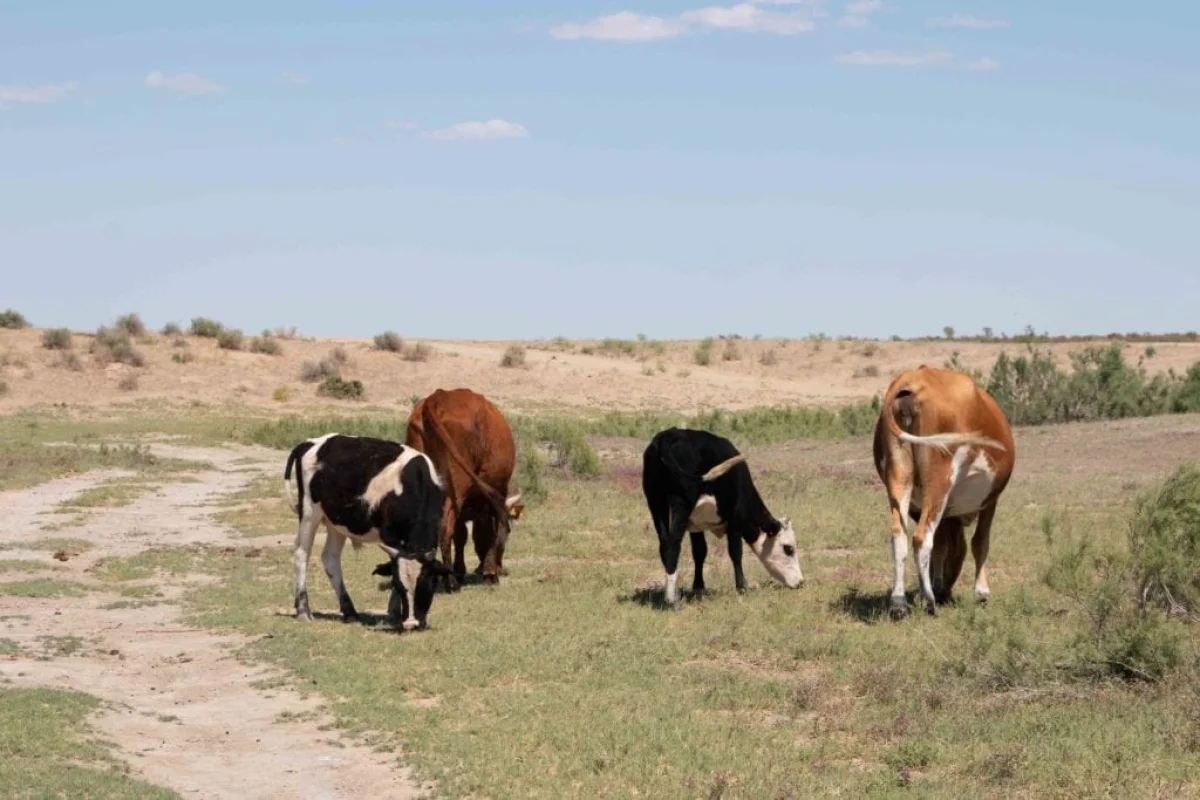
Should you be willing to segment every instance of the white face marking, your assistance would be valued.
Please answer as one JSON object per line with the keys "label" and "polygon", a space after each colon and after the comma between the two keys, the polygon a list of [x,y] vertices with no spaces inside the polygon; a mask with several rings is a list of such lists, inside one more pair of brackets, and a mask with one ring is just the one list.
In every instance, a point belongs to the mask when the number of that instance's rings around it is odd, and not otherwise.
{"label": "white face marking", "polygon": [[789,518],[780,519],[783,526],[779,533],[772,537],[763,532],[751,547],[769,573],[777,580],[789,588],[798,588],[804,581],[796,549],[796,537]]}
{"label": "white face marking", "polygon": [[712,530],[719,527],[723,527],[723,522],[719,515],[715,497],[710,494],[703,494],[699,498],[689,517],[688,530]]}
{"label": "white face marking", "polygon": [[666,603],[671,604],[677,603],[678,598],[678,594],[676,586],[677,578],[677,573],[667,575],[664,595]]}
{"label": "white face marking", "polygon": [[413,559],[399,558],[397,562],[398,577],[407,599],[407,616],[402,622],[402,628],[407,631],[413,630],[418,627],[419,623],[415,615],[415,590],[423,565],[418,561]]}

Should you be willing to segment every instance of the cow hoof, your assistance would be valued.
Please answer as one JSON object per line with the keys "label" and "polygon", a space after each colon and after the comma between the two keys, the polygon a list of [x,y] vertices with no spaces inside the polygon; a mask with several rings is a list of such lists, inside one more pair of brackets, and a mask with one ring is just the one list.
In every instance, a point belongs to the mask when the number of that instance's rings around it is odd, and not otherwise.
{"label": "cow hoof", "polygon": [[342,619],[343,623],[356,623],[361,621],[359,615],[356,613],[352,614],[344,615]]}
{"label": "cow hoof", "polygon": [[975,599],[977,603],[982,604],[986,604],[989,600],[990,596],[990,592],[983,592],[975,591]]}
{"label": "cow hoof", "polygon": [[935,601],[938,605],[945,605],[952,602],[952,596],[950,592],[942,590],[944,591],[935,591],[934,597]]}
{"label": "cow hoof", "polygon": [[314,618],[310,612],[300,612],[296,614],[297,621],[302,622],[313,622]]}
{"label": "cow hoof", "polygon": [[489,586],[498,586],[499,582],[499,577],[496,575],[484,574],[481,580],[481,584]]}
{"label": "cow hoof", "polygon": [[693,588],[693,598],[697,600],[701,600],[708,596],[709,592],[703,587]]}
{"label": "cow hoof", "polygon": [[903,620],[908,615],[908,608],[906,600],[901,598],[891,600],[890,612],[891,618],[895,621]]}

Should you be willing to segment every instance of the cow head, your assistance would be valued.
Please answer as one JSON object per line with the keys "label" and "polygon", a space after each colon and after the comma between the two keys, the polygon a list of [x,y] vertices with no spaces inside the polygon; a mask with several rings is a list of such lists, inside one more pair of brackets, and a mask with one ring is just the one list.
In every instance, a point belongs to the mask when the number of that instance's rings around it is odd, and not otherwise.
{"label": "cow head", "polygon": [[388,617],[404,631],[423,629],[427,627],[428,614],[434,597],[438,577],[450,573],[449,569],[439,561],[433,552],[413,556],[401,554],[386,547],[389,553],[389,561],[379,565],[373,570],[373,574],[391,576],[391,581],[380,585],[381,589],[391,589],[388,607]]}
{"label": "cow head", "polygon": [[781,527],[777,533],[761,532],[759,537],[751,546],[765,568],[773,577],[789,588],[797,588],[805,582],[797,555],[796,545],[797,541],[790,519],[784,516],[779,520]]}

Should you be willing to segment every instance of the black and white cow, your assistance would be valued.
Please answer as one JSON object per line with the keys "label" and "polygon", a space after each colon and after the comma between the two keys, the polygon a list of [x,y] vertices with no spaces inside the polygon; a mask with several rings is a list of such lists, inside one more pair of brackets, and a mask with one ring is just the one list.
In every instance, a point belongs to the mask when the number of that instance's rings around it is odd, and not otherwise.
{"label": "black and white cow", "polygon": [[331,433],[299,443],[290,453],[283,476],[289,506],[299,515],[299,525],[294,547],[295,608],[298,619],[312,621],[306,582],[307,567],[317,529],[323,522],[327,533],[321,560],[334,590],[345,622],[357,619],[357,613],[343,582],[341,557],[347,537],[356,549],[367,543],[377,543],[388,554],[391,583],[389,614],[405,631],[425,627],[438,575],[446,570],[435,558],[444,496],[441,481],[429,458],[418,450],[391,441]]}
{"label": "black and white cow", "polygon": [[736,590],[746,591],[741,559],[743,542],[751,548],[771,576],[792,589],[805,582],[796,553],[796,537],[789,518],[776,519],[766,507],[755,486],[745,459],[729,440],[706,431],[671,428],[657,433],[644,451],[642,486],[660,543],[660,557],[666,573],[665,602],[674,605],[678,604],[677,573],[684,532],[690,533],[695,572],[693,593],[704,593],[703,564],[707,553],[706,530],[725,537],[734,569]]}

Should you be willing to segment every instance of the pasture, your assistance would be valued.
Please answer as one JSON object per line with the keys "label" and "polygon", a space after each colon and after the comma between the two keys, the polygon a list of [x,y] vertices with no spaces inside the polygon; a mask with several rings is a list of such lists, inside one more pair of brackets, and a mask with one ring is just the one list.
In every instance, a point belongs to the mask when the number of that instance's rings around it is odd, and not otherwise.
{"label": "pasture", "polygon": [[[370,570],[384,559],[377,547],[345,551],[344,576],[365,623],[344,625],[315,553],[308,574],[314,624],[292,618],[291,547],[296,518],[281,501],[285,449],[316,426],[401,432],[410,406],[400,395],[373,406],[313,402],[290,424],[265,404],[178,403],[176,397],[53,408],[28,402],[0,421],[6,518],[0,522],[0,718],[5,719],[0,794],[70,792],[81,784],[107,796],[188,795],[267,796],[368,793],[374,796],[525,797],[1095,796],[1200,797],[1200,694],[1193,641],[1185,636],[1174,667],[1144,681],[1095,660],[1095,612],[1087,594],[1061,580],[1081,541],[1100,554],[1122,551],[1137,494],[1200,454],[1200,417],[1190,414],[1017,429],[1017,466],[996,518],[989,561],[992,600],[982,608],[971,598],[969,556],[952,605],[893,624],[887,613],[891,571],[886,499],[871,462],[870,437],[850,428],[813,435],[734,433],[771,511],[793,519],[806,586],[784,590],[746,553],[747,594],[738,596],[724,547],[710,543],[706,598],[692,599],[690,551],[681,559],[682,610],[664,609],[658,546],[640,489],[641,436],[587,430],[594,463],[577,463],[563,446],[536,448],[533,429],[569,426],[588,411],[558,403],[534,374],[522,397],[500,404],[518,432],[521,489],[541,482],[509,541],[501,585],[436,596],[426,632],[399,635],[383,623],[387,597]],[[731,392],[728,379],[713,378],[702,391]],[[643,409],[657,402],[639,394],[626,408]],[[464,372],[445,382],[468,386]]]}

